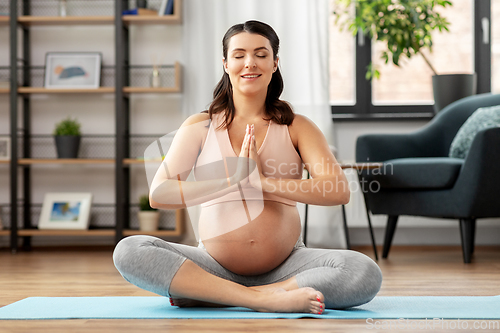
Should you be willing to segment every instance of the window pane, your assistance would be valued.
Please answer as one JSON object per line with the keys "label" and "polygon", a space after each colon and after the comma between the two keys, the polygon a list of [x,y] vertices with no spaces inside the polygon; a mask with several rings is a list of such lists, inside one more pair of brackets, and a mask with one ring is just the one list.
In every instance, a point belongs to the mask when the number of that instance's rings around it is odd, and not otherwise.
{"label": "window pane", "polygon": [[[333,105],[355,105],[355,49],[354,38],[351,33],[345,29],[341,32],[339,25],[335,25],[335,18],[331,13],[329,23],[329,57],[330,79],[330,103]],[[330,12],[333,13],[333,4],[334,0],[330,0]]]}
{"label": "window pane", "polygon": [[[372,49],[373,51],[372,58],[373,62],[380,72],[380,79],[374,79],[372,83],[373,104],[433,104],[432,85],[432,77],[433,73],[420,55],[412,57],[409,61],[407,58],[400,60],[401,68],[390,63],[386,65],[380,58],[381,51],[384,50],[382,42],[377,42]],[[435,69],[439,74],[460,73],[473,73],[473,0],[452,0],[453,6],[444,8],[440,7],[439,11],[450,23],[449,32],[433,31],[433,51],[424,50],[425,54]]]}
{"label": "window pane", "polygon": [[491,75],[492,93],[500,93],[500,0],[492,0],[491,5],[491,32],[492,36],[491,40],[492,44],[492,71]]}

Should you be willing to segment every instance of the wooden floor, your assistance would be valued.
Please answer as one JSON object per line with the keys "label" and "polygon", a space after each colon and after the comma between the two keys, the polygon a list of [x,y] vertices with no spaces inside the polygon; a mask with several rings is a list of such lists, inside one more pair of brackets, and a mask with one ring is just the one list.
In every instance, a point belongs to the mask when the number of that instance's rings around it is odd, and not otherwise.
{"label": "wooden floor", "polygon": [[[113,267],[111,248],[89,249],[67,249],[53,248],[51,249],[34,249],[30,252],[23,252],[13,255],[6,249],[0,249],[0,307],[30,296],[149,296],[153,295],[126,282]],[[462,255],[459,247],[394,247],[391,251],[390,258],[378,261],[385,278],[379,296],[425,295],[500,295],[500,247],[477,247],[471,264],[466,265],[462,263]],[[296,320],[279,319],[275,320],[54,320],[32,321],[0,321],[0,332],[86,332],[90,331],[103,332],[139,332],[149,330],[160,332],[344,332],[377,331],[368,328],[365,320],[332,320],[300,319]],[[355,249],[373,257],[370,247]],[[451,332],[456,330],[437,329],[441,332]],[[413,331],[405,328],[405,332]]]}

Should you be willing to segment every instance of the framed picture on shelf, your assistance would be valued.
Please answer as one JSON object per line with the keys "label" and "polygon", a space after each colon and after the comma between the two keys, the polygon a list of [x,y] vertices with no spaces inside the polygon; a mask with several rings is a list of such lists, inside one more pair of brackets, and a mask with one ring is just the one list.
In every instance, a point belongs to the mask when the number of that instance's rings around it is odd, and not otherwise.
{"label": "framed picture on shelf", "polygon": [[84,230],[88,229],[90,217],[90,212],[92,200],[92,193],[47,193],[46,192],[38,225],[38,229],[73,229]]}
{"label": "framed picture on shelf", "polygon": [[85,52],[79,53],[57,52],[50,52],[46,54],[45,67],[45,73],[44,84],[45,88],[70,89],[78,89],[87,88],[91,89],[98,88],[100,85],[102,54],[98,52]]}
{"label": "framed picture on shelf", "polygon": [[11,155],[10,152],[10,137],[0,136],[0,160],[10,160]]}

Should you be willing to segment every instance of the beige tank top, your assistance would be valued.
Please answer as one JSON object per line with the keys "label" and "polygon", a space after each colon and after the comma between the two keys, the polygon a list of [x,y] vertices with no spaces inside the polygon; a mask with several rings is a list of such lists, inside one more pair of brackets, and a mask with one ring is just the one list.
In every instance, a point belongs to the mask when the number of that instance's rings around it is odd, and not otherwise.
{"label": "beige tank top", "polygon": [[[262,144],[258,151],[264,176],[271,178],[296,179],[301,179],[304,167],[302,161],[291,140],[287,125],[279,125],[270,120],[266,135]],[[224,115],[220,113],[214,115],[210,122],[209,129],[204,144],[195,164],[194,174],[195,180],[204,180],[228,177],[227,170],[222,170],[219,174],[212,172],[202,172],[207,169],[201,167],[211,163],[223,161],[226,166],[227,157],[233,157],[235,161],[237,156],[232,147],[227,129],[216,130],[223,120]],[[220,197],[201,204],[204,207],[219,203],[238,200],[267,200],[279,202],[296,207],[296,202],[276,195],[258,190],[248,184],[242,187],[242,194],[238,189]]]}

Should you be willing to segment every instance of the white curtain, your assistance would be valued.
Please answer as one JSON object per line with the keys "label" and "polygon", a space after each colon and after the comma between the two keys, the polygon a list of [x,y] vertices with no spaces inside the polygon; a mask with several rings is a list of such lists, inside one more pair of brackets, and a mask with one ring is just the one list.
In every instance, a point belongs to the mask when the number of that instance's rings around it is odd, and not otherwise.
{"label": "white curtain", "polygon": [[[260,20],[272,26],[280,38],[280,67],[285,83],[284,93],[281,98],[291,103],[295,112],[309,117],[322,131],[330,145],[334,145],[333,125],[330,115],[328,84],[329,80],[328,57],[328,21],[329,11],[328,0],[184,0],[183,5],[183,101],[183,112],[185,117],[207,109],[212,99],[213,89],[222,76],[222,37],[230,26],[250,20]],[[325,247],[334,248],[345,247],[345,240],[341,222],[342,218],[339,207],[310,206],[308,210],[308,228],[307,245],[313,247]],[[199,206],[188,209],[191,222],[198,221]],[[299,202],[298,207],[304,221],[304,205]]]}

